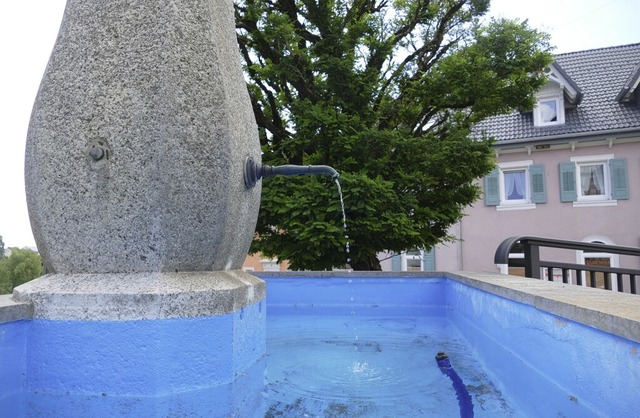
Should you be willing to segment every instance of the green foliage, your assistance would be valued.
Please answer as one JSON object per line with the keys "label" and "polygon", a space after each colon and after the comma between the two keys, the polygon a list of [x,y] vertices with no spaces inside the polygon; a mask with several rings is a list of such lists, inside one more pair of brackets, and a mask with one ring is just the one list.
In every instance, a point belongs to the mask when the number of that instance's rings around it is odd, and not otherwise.
{"label": "green foliage", "polygon": [[11,255],[0,260],[0,294],[4,294],[11,293],[14,287],[27,282],[42,275],[43,272],[41,259],[39,254],[28,249],[11,248]]}
{"label": "green foliage", "polygon": [[0,260],[4,258],[5,257],[4,252],[5,251],[4,244],[2,237],[1,235],[0,238]]}
{"label": "green foliage", "polygon": [[[326,164],[338,169],[344,194],[353,269],[379,269],[376,253],[385,250],[401,251],[413,248],[429,248],[448,237],[447,230],[480,195],[475,180],[489,172],[493,166],[491,140],[470,137],[472,125],[487,117],[533,105],[533,94],[544,82],[543,70],[552,62],[547,36],[529,28],[526,22],[493,20],[481,25],[480,17],[488,10],[488,0],[386,1],[238,1],[236,7],[238,39],[249,84],[249,90],[261,137],[264,164]],[[305,176],[297,178],[269,179],[263,182],[263,198],[253,250],[290,261],[292,269],[327,269],[346,264],[345,239],[336,187],[329,178]]]}

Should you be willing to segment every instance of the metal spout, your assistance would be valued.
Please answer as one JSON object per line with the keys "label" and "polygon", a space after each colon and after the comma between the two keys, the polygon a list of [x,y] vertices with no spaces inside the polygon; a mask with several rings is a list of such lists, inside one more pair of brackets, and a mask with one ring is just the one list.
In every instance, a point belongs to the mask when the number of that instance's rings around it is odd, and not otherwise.
{"label": "metal spout", "polygon": [[244,179],[246,188],[250,188],[254,187],[257,181],[263,178],[266,178],[277,175],[292,176],[290,175],[319,174],[329,175],[335,179],[339,177],[339,174],[336,170],[329,166],[323,165],[286,165],[276,166],[262,165],[255,162],[252,157],[247,157],[245,164]]}

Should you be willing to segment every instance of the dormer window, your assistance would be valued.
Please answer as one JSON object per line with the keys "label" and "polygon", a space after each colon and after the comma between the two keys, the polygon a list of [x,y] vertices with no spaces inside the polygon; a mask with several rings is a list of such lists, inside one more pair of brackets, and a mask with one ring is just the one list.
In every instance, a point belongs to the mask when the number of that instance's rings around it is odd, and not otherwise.
{"label": "dormer window", "polygon": [[564,104],[561,97],[553,97],[551,98],[539,98],[537,105],[534,111],[534,122],[535,126],[548,126],[562,124],[564,123]]}
{"label": "dormer window", "polygon": [[618,102],[622,103],[626,103],[640,105],[640,94],[638,91],[640,84],[640,64],[636,66],[630,78],[625,82],[624,86],[616,98]]}
{"label": "dormer window", "polygon": [[582,98],[582,93],[578,87],[557,63],[553,63],[547,70],[548,81],[538,92],[536,96],[537,102],[534,112],[534,126],[539,127],[561,125],[565,123],[565,108],[572,108],[578,105]]}

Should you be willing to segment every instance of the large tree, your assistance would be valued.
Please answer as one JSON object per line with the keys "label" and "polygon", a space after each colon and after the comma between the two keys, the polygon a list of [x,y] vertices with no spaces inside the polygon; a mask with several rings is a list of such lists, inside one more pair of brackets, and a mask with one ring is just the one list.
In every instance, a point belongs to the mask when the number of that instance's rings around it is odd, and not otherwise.
{"label": "large tree", "polygon": [[[447,229],[462,217],[464,209],[478,198],[480,191],[475,180],[489,172],[493,166],[491,139],[470,135],[472,126],[484,118],[518,108],[529,109],[533,106],[533,94],[545,81],[543,70],[552,62],[548,36],[528,27],[526,21],[481,20],[489,5],[489,0],[360,0],[342,1],[274,0],[270,1],[236,0],[237,33],[266,164],[327,164],[340,171],[348,224],[347,237],[342,227],[340,205],[335,185],[326,177],[272,178],[264,181],[260,215],[252,250],[289,261],[292,269],[326,269],[344,265],[348,256],[355,270],[376,270],[380,268],[376,254],[384,249],[399,252],[415,248],[429,248],[448,238]],[[350,242],[350,255],[345,252],[345,243]]]}
{"label": "large tree", "polygon": [[10,293],[14,287],[27,282],[42,275],[43,271],[41,259],[40,255],[36,252],[27,249],[11,248],[11,255],[0,260],[0,294]]}

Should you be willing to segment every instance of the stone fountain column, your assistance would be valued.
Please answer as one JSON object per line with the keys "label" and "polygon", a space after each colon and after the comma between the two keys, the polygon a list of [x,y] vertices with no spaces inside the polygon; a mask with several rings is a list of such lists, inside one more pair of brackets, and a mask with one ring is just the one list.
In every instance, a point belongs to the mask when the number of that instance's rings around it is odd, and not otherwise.
{"label": "stone fountain column", "polygon": [[31,415],[82,416],[152,415],[245,416],[259,402],[265,349],[265,284],[240,270],[253,235],[259,207],[260,187],[245,188],[243,177],[244,163],[248,156],[259,162],[260,152],[256,125],[243,76],[236,39],[232,0],[68,0],[60,30],[34,105],[26,146],[26,188],[31,227],[48,275],[16,288],[13,298],[34,304],[35,312],[28,348],[26,409]]}

